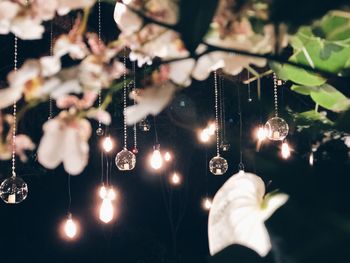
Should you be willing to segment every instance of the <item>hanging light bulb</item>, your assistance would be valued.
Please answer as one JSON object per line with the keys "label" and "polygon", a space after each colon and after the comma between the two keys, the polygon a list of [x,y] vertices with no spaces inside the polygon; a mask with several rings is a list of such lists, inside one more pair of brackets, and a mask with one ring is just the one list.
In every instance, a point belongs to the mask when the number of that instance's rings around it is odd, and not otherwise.
{"label": "hanging light bulb", "polygon": [[99,216],[100,220],[105,223],[108,223],[113,220],[114,216],[114,208],[112,202],[116,197],[116,193],[113,188],[109,188],[107,191],[107,188],[103,186],[100,190],[100,196],[102,199],[102,203],[100,207]]}
{"label": "hanging light bulb", "polygon": [[258,141],[262,141],[266,139],[267,135],[267,133],[266,129],[263,128],[265,127],[259,126],[258,130],[257,130],[256,134]]}
{"label": "hanging light bulb", "polygon": [[282,158],[287,159],[291,156],[291,153],[290,148],[287,142],[283,142],[281,148],[281,152]]}
{"label": "hanging light bulb", "polygon": [[75,222],[72,218],[72,214],[70,213],[69,212],[68,217],[64,225],[64,230],[66,237],[68,237],[70,239],[74,239],[76,236],[78,231],[77,226]]}
{"label": "hanging light bulb", "polygon": [[170,182],[171,184],[176,186],[177,185],[181,184],[181,180],[182,181],[181,177],[178,173],[174,172],[171,176],[170,178]]}
{"label": "hanging light bulb", "polygon": [[168,162],[172,159],[172,158],[171,154],[167,151],[164,155],[164,160]]}
{"label": "hanging light bulb", "polygon": [[208,143],[210,141],[211,137],[209,133],[209,131],[206,127],[205,129],[201,130],[198,135],[199,140],[204,143]]}
{"label": "hanging light bulb", "polygon": [[312,166],[314,165],[314,154],[312,151],[309,156],[309,165]]}
{"label": "hanging light bulb", "polygon": [[103,145],[103,149],[108,153],[113,149],[113,142],[111,138],[109,137],[111,136],[108,136],[104,138],[102,145]]}
{"label": "hanging light bulb", "polygon": [[157,144],[154,148],[153,152],[150,159],[150,164],[153,169],[158,170],[162,167],[163,163],[163,159],[159,149],[161,147],[158,145]]}
{"label": "hanging light bulb", "polygon": [[209,123],[207,127],[207,131],[210,136],[214,136],[216,131],[216,126],[215,122],[210,122],[212,123]]}
{"label": "hanging light bulb", "polygon": [[212,202],[211,198],[207,197],[202,200],[202,205],[203,209],[208,211],[210,210],[212,205]]}

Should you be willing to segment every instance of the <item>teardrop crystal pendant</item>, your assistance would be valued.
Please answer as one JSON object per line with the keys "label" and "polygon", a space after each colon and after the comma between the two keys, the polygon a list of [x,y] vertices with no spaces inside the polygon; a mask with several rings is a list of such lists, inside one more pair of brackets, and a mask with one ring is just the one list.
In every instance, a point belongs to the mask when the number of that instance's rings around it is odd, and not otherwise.
{"label": "teardrop crystal pendant", "polygon": [[230,149],[230,144],[226,141],[222,141],[220,144],[220,149],[225,152],[229,151]]}
{"label": "teardrop crystal pendant", "polygon": [[280,141],[285,139],[288,134],[289,130],[289,127],[286,121],[283,119],[279,117],[273,117],[266,122],[265,127],[266,134],[268,138],[269,139],[275,141]]}
{"label": "teardrop crystal pendant", "polygon": [[222,157],[218,155],[212,158],[209,163],[209,168],[211,173],[215,175],[222,175],[226,172],[228,168],[228,164],[226,160]]}
{"label": "teardrop crystal pendant", "polygon": [[149,121],[146,119],[142,119],[139,123],[139,127],[141,131],[147,132],[150,131],[151,126],[150,125]]}
{"label": "teardrop crystal pendant", "polygon": [[135,154],[125,148],[117,154],[115,160],[116,165],[118,169],[122,171],[126,171],[134,169],[136,164],[136,158]]}
{"label": "teardrop crystal pendant", "polygon": [[4,180],[0,186],[0,196],[2,200],[6,203],[11,204],[16,204],[20,203],[26,199],[28,193],[28,189],[27,185],[21,177],[11,176],[11,177]]}

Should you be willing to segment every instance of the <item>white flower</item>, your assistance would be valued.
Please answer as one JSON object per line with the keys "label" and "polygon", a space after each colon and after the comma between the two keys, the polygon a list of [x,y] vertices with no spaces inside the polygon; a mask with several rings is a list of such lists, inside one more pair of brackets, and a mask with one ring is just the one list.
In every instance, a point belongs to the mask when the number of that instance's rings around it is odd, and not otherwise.
{"label": "white flower", "polygon": [[208,227],[209,247],[211,256],[228,246],[234,244],[245,246],[257,252],[262,257],[266,256],[271,249],[271,243],[269,235],[264,223],[272,214],[288,200],[288,195],[280,193],[268,195],[265,196],[265,185],[261,178],[254,174],[241,172],[232,176],[220,189],[216,194],[213,201],[209,216]]}
{"label": "white flower", "polygon": [[132,125],[132,124],[136,123],[145,117],[150,114],[155,115],[159,114],[168,104],[171,100],[176,90],[175,85],[169,82],[162,84],[153,86],[137,92],[132,92],[129,96],[137,102],[137,104],[126,108],[125,113],[126,121],[128,125]]}
{"label": "white flower", "polygon": [[129,35],[140,30],[143,24],[143,20],[136,14],[128,9],[125,5],[119,2],[117,2],[115,7],[114,14],[114,19],[119,28],[125,35]]}
{"label": "white flower", "polygon": [[72,37],[68,35],[62,35],[55,42],[53,51],[55,56],[61,57],[67,54],[73,59],[78,59],[78,60],[82,59],[87,56],[89,52],[86,46],[83,42],[80,37]]}
{"label": "white flower", "polygon": [[81,173],[88,163],[89,153],[89,149],[88,140],[91,135],[91,124],[85,119],[79,118],[63,110],[57,117],[46,122],[43,127],[44,133],[38,149],[38,160],[45,168],[52,169],[56,168],[62,162],[65,170],[72,175],[77,175]]}
{"label": "white flower", "polygon": [[11,22],[16,16],[19,11],[20,8],[18,4],[10,1],[0,1],[0,34],[8,34],[10,31],[11,26]]}
{"label": "white flower", "polygon": [[91,7],[95,2],[95,0],[73,0],[75,1],[69,0],[57,0],[58,2],[58,11],[57,9],[58,14],[62,16],[68,14],[71,10],[78,9],[82,9]]}

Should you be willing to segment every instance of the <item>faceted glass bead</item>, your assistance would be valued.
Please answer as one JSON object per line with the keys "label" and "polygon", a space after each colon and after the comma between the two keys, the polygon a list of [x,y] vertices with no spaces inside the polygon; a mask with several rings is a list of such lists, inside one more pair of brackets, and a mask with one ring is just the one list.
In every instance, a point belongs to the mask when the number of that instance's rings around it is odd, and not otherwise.
{"label": "faceted glass bead", "polygon": [[222,141],[220,145],[220,147],[223,151],[227,152],[225,151],[229,151],[230,147],[230,144],[228,142],[224,141]]}
{"label": "faceted glass bead", "polygon": [[222,175],[226,172],[228,168],[228,164],[226,160],[223,157],[219,156],[215,156],[210,160],[209,165],[210,172],[215,175]]}
{"label": "faceted glass bead", "polygon": [[8,178],[1,183],[0,188],[0,196],[2,200],[6,203],[11,204],[16,204],[20,203],[26,199],[28,193],[28,189],[27,185],[22,178],[13,176],[9,178]]}
{"label": "faceted glass bead", "polygon": [[139,123],[139,127],[141,131],[147,132],[149,131],[151,127],[149,121],[146,119],[142,119]]}
{"label": "faceted glass bead", "polygon": [[96,129],[96,134],[99,136],[103,136],[104,134],[104,132],[102,128],[100,127]]}
{"label": "faceted glass bead", "polygon": [[136,164],[136,158],[135,154],[130,151],[126,150],[128,149],[123,149],[123,150],[119,152],[116,156],[115,162],[118,169],[122,171],[133,170]]}
{"label": "faceted glass bead", "polygon": [[266,122],[265,127],[267,137],[271,140],[276,141],[280,141],[284,139],[285,139],[288,134],[289,130],[289,127],[287,123],[284,119],[277,117],[273,117]]}

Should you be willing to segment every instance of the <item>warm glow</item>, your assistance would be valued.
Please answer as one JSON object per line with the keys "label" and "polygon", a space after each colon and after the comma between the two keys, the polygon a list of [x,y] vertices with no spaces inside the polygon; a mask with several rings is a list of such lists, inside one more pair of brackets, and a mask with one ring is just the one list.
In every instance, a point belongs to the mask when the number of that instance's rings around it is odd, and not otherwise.
{"label": "warm glow", "polygon": [[175,172],[175,174],[174,172],[170,178],[170,183],[174,185],[178,185],[181,184],[181,179],[180,175]]}
{"label": "warm glow", "polygon": [[211,136],[215,135],[216,127],[215,123],[213,122],[211,123],[209,123],[206,129],[207,129],[209,135]]}
{"label": "warm glow", "polygon": [[104,138],[103,142],[102,146],[103,144],[103,148],[107,153],[110,152],[113,148],[113,142],[111,138],[109,137],[111,136],[108,136]]}
{"label": "warm glow", "polygon": [[207,198],[203,199],[202,204],[203,209],[208,210],[210,210],[212,205],[212,200],[210,198],[206,197]]}
{"label": "warm glow", "polygon": [[267,136],[267,132],[266,129],[265,129],[261,126],[260,126],[257,131],[256,136],[257,134],[257,138],[260,142],[261,141],[265,140]]}
{"label": "warm glow", "polygon": [[199,132],[199,140],[204,143],[205,143],[209,142],[211,137],[209,133],[209,130],[207,128],[203,129],[203,130]]}
{"label": "warm glow", "polygon": [[287,159],[291,156],[291,153],[290,148],[287,142],[283,142],[281,149],[281,152],[282,158]]}
{"label": "warm glow", "polygon": [[153,169],[157,170],[161,168],[163,164],[163,159],[161,154],[159,150],[155,149],[152,154],[151,158],[150,159],[150,164]]}
{"label": "warm glow", "polygon": [[64,227],[64,231],[66,236],[71,239],[75,238],[77,234],[77,226],[73,219],[71,215],[69,215],[68,218],[65,223]]}
{"label": "warm glow", "polygon": [[114,209],[111,198],[110,200],[108,197],[103,199],[100,209],[99,217],[102,222],[107,223],[108,223],[113,220],[114,214]]}
{"label": "warm glow", "polygon": [[313,166],[314,162],[314,154],[312,151],[309,156],[309,162],[310,166]]}
{"label": "warm glow", "polygon": [[172,159],[172,157],[170,153],[168,152],[166,152],[164,156],[164,160],[168,162]]}

